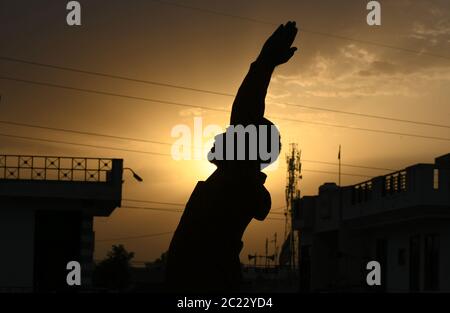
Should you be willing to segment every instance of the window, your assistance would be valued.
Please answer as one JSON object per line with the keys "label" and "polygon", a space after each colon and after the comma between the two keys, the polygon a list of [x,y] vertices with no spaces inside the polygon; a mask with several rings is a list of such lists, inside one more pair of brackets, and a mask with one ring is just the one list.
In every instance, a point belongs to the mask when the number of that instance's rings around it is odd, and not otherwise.
{"label": "window", "polygon": [[406,171],[402,171],[401,173],[400,171],[400,191],[406,191],[407,187],[406,177],[407,173]]}
{"label": "window", "polygon": [[420,291],[420,265],[421,261],[420,254],[420,235],[415,235],[410,237],[409,260],[409,283],[410,291]]}
{"label": "window", "polygon": [[425,236],[424,266],[424,289],[434,291],[439,290],[439,268],[440,264],[439,259],[439,252],[440,248],[439,235],[435,234],[430,234]]}
{"label": "window", "polygon": [[372,185],[371,181],[363,183],[362,184],[353,186],[351,197],[352,195],[351,202],[353,204],[360,203],[364,201],[368,201],[371,200]]}
{"label": "window", "polygon": [[365,187],[365,192],[364,197],[365,199],[363,200],[367,201],[371,200],[372,192],[372,182],[368,182]]}
{"label": "window", "polygon": [[397,192],[399,192],[399,180],[400,182],[399,178],[399,174],[396,174],[391,177],[392,181],[391,184],[391,188],[392,186],[391,191],[392,193]]}
{"label": "window", "polygon": [[433,186],[433,187],[435,190],[439,189],[439,169],[434,169]]}
{"label": "window", "polygon": [[375,255],[376,253],[376,258],[375,260],[379,262],[381,267],[381,286],[378,287],[379,291],[383,291],[384,292],[388,283],[386,279],[387,279],[388,275],[387,276],[388,266],[388,243],[387,239],[383,238],[380,238],[376,240],[376,248]]}

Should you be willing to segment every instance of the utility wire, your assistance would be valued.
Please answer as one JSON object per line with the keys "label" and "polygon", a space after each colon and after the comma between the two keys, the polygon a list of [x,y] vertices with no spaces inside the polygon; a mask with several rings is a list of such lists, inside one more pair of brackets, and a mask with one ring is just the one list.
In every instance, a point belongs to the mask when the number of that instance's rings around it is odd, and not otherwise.
{"label": "utility wire", "polygon": [[[170,154],[160,153],[149,151],[136,150],[119,148],[109,146],[95,145],[77,143],[65,141],[55,140],[43,138],[24,136],[15,135],[0,133],[0,136],[8,138],[22,139],[25,140],[38,141],[52,143],[71,145],[85,147],[100,149],[129,152],[146,154],[150,155],[167,156],[171,156]],[[319,173],[334,174],[339,174],[336,172],[332,172],[315,170],[307,169],[302,169],[302,171]],[[362,177],[367,177],[371,178],[372,176],[356,174],[348,173],[341,173],[341,175],[349,176]]]}
{"label": "utility wire", "polygon": [[[202,106],[162,100],[128,95],[116,93],[101,91],[93,89],[81,88],[70,86],[51,83],[42,82],[23,79],[3,76],[0,76],[0,79],[18,82],[31,84],[50,87],[63,89],[82,92],[90,93],[94,94],[110,96],[122,98],[142,101],[158,103],[180,106],[184,107],[197,108],[202,108]],[[225,109],[214,108],[210,107],[203,107],[208,110],[230,113]]]}
{"label": "utility wire", "polygon": [[107,73],[102,72],[85,70],[77,68],[65,66],[56,65],[32,61],[16,58],[5,56],[0,56],[0,60],[31,65],[66,71],[77,73],[92,75],[102,77],[122,80],[127,81],[140,83],[157,86],[163,87],[174,88],[182,90],[205,93],[214,95],[227,96],[227,97],[234,96],[233,94],[221,92],[202,89],[184,86],[177,85],[155,81],[135,78]]}
{"label": "utility wire", "polygon": [[0,136],[10,138],[37,141],[52,143],[71,145],[91,148],[111,150],[127,152],[139,153],[152,155],[167,156],[171,156],[170,154],[158,153],[156,152],[127,149],[112,147],[108,146],[96,145],[77,143],[65,141],[42,138],[25,136],[14,135],[1,133],[0,132]]}
{"label": "utility wire", "polygon": [[135,199],[128,199],[126,198],[121,200],[126,201],[135,202],[148,203],[161,204],[166,205],[183,206],[185,206],[185,203],[181,203],[165,202],[156,201]]}
{"label": "utility wire", "polygon": [[[368,169],[373,170],[388,171],[392,172],[396,170],[394,169],[386,168],[357,165],[345,163],[341,163],[341,166],[356,168]],[[337,166],[339,165],[339,163],[331,162],[321,161],[306,159],[301,159],[301,162],[310,163],[315,163],[328,165]]]}
{"label": "utility wire", "polygon": [[[34,124],[17,122],[8,121],[4,120],[0,120],[0,124],[3,124],[16,126],[33,128],[40,129],[55,131],[77,134],[102,137],[123,140],[140,142],[173,146],[173,143],[161,141],[143,139],[130,137],[126,137],[108,134],[102,133],[84,131],[62,128],[52,127]],[[393,169],[376,167],[364,166],[343,163],[342,166],[358,168],[377,170],[390,171],[396,171]],[[311,160],[302,160],[302,162],[323,164],[330,165],[339,165],[336,163],[323,161]],[[190,146],[195,149],[196,147]]]}
{"label": "utility wire", "polygon": [[[229,111],[225,109],[216,108],[183,103],[142,97],[132,96],[128,95],[102,91],[91,89],[81,88],[64,85],[42,82],[28,80],[10,77],[0,76],[0,79],[25,83],[31,84],[51,87],[83,92],[116,97],[129,99],[149,102],[166,104],[185,107],[201,108],[202,109],[229,113]],[[269,118],[274,119],[307,124],[338,128],[349,129],[369,132],[411,137],[446,141],[450,141],[450,138],[415,134],[392,131],[351,126],[344,125],[310,121],[288,118],[272,116],[268,116]]]}
{"label": "utility wire", "polygon": [[[175,231],[171,231],[169,232],[157,233],[140,235],[123,237],[112,238],[98,239],[95,241],[98,242],[114,241],[123,240],[129,240],[138,239],[149,238],[158,237],[166,235],[173,234],[174,232]],[[265,219],[273,220],[284,221],[286,220],[282,218],[269,218],[269,217]]]}
{"label": "utility wire", "polygon": [[122,237],[114,238],[97,239],[96,241],[99,242],[113,241],[120,240],[124,240],[139,239],[144,238],[157,237],[172,234],[175,232],[171,231],[170,232],[166,232],[158,233],[148,234],[133,236]]}
{"label": "utility wire", "polygon": [[281,120],[294,122],[306,124],[317,125],[329,127],[348,129],[363,131],[375,133],[380,133],[394,135],[402,136],[419,138],[426,139],[440,140],[445,141],[450,141],[450,138],[433,136],[414,134],[410,133],[406,133],[376,129],[367,128],[351,126],[336,124],[320,122],[307,121],[298,119],[286,118],[272,117],[273,119],[277,119]]}
{"label": "utility wire", "polygon": [[[450,56],[441,55],[428,52],[405,48],[373,41],[359,39],[330,33],[316,31],[307,29],[302,27],[298,27],[300,31],[316,35],[348,41],[352,41],[368,45],[376,46],[384,48],[392,49],[400,51],[414,54],[419,55],[424,55],[432,57],[450,60]],[[271,26],[278,26],[278,23],[271,22],[259,19],[232,14],[219,11],[176,3],[167,1],[157,0],[151,0],[151,1],[162,4],[185,9],[197,11],[205,13],[211,14],[243,20],[250,22],[255,23]]]}
{"label": "utility wire", "polygon": [[[146,200],[128,199],[122,199],[123,201],[136,202],[147,203],[154,204],[173,205],[184,207],[185,205],[185,203],[181,203],[163,202],[150,200]],[[284,212],[278,212],[287,208],[285,207],[287,206],[282,206],[280,207],[272,208],[270,211],[271,213],[276,214],[284,214]],[[136,207],[139,208],[143,208],[141,207]]]}
{"label": "utility wire", "polygon": [[[93,71],[84,70],[76,68],[49,64],[2,56],[0,56],[0,60],[26,64],[31,65],[55,69],[104,77],[123,80],[127,81],[143,83],[147,84],[197,92],[208,94],[231,97],[235,97],[235,94],[190,87],[140,79]],[[269,103],[274,103],[294,107],[306,108],[306,109],[322,111],[357,116],[361,117],[385,120],[406,123],[443,128],[450,128],[450,125],[404,119],[386,116],[339,110],[313,106],[304,105],[286,102],[280,102],[266,102]]]}
{"label": "utility wire", "polygon": [[[301,172],[308,172],[319,173],[328,174],[337,175],[340,173],[336,172],[328,171],[316,170],[304,169],[302,168]],[[347,173],[345,174],[341,173],[341,175],[357,177],[368,178],[373,178],[373,176],[358,174],[351,174]]]}
{"label": "utility wire", "polygon": [[63,132],[75,134],[102,137],[129,141],[133,141],[147,143],[166,145],[172,145],[171,143],[159,141],[128,137],[108,134],[103,133],[83,131],[71,129],[46,126],[34,124],[18,122],[4,120],[0,120],[0,124],[32,128],[47,130]]}
{"label": "utility wire", "polygon": [[428,126],[444,128],[450,129],[450,125],[447,125],[435,123],[412,120],[403,119],[386,116],[377,115],[361,113],[348,111],[344,111],[340,110],[311,106],[296,104],[284,102],[276,102],[276,103],[284,105],[304,108],[313,110],[317,110],[336,113],[343,114],[351,115],[368,118],[378,119],[399,122],[413,124]]}
{"label": "utility wire", "polygon": [[[181,213],[185,210],[172,209],[166,208],[146,207],[139,206],[135,206],[123,205],[125,206],[121,206],[121,208],[134,209],[148,210],[155,211],[161,211],[175,213]],[[284,214],[283,212],[269,212],[269,214],[281,215],[285,215]]]}
{"label": "utility wire", "polygon": [[137,206],[123,205],[125,206],[121,206],[121,208],[132,209],[148,210],[153,211],[158,211],[174,213],[182,213],[183,211],[183,210],[167,208],[146,207]]}
{"label": "utility wire", "polygon": [[[134,202],[148,203],[155,204],[172,205],[176,206],[183,207],[187,204],[185,203],[181,203],[165,202],[149,200],[135,199],[128,199],[126,198],[121,200],[125,201]],[[286,206],[280,206],[282,207],[273,208],[272,207],[271,212],[274,211],[276,212],[282,210],[286,208]]]}

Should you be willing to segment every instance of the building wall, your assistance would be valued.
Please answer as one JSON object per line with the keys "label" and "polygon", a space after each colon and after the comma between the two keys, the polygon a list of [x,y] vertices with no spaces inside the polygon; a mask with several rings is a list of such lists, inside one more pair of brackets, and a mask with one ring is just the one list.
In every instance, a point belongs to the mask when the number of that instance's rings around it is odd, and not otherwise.
{"label": "building wall", "polygon": [[81,229],[81,241],[80,262],[82,270],[82,275],[81,280],[82,284],[82,288],[87,289],[92,287],[92,278],[94,266],[93,259],[95,235],[93,231],[93,217],[89,215],[84,215],[82,220]]}
{"label": "building wall", "polygon": [[367,260],[367,252],[365,243],[364,234],[357,231],[353,231],[345,228],[341,228],[338,233],[339,239],[339,285],[341,289],[350,291],[353,290],[360,290],[362,285],[365,281],[365,263]]}
{"label": "building wall", "polygon": [[[0,246],[2,249],[0,260],[0,291],[23,292],[33,291],[35,280],[34,270],[35,266],[36,238],[35,229],[35,218],[36,214],[34,210],[22,208],[1,208],[0,213]],[[93,263],[92,259],[94,246],[94,234],[92,228],[93,217],[89,215],[84,215],[81,226],[80,251],[80,259],[75,260],[80,262],[82,270],[82,288],[90,288],[92,285],[92,277]],[[65,265],[63,269],[65,272]]]}
{"label": "building wall", "polygon": [[2,250],[0,261],[0,290],[23,291],[30,291],[33,287],[34,245],[34,214],[32,209],[23,209],[19,210],[15,209],[0,208],[0,246]]}
{"label": "building wall", "polygon": [[[413,278],[418,276],[417,291],[450,291],[450,154],[436,158],[435,164],[418,164],[408,167],[403,170],[374,178],[356,185],[338,188],[334,183],[326,183],[319,187],[319,195],[301,198],[297,224],[300,235],[300,250],[305,246],[311,246],[311,290],[334,289],[334,283],[338,283],[336,290],[357,290],[358,284],[361,290],[373,290],[393,292],[410,292],[411,270]],[[382,288],[366,288],[367,262],[374,260],[381,261],[385,254],[385,264],[382,264]],[[416,271],[412,270],[410,263],[415,264],[417,260],[410,260],[410,249],[412,235],[419,239],[419,264]],[[438,265],[435,261],[434,253],[425,253],[425,236],[435,236],[439,239],[428,240],[436,246],[435,242],[439,242]],[[432,275],[425,275],[425,259],[429,264],[427,272]],[[333,233],[338,240],[332,239]],[[427,278],[436,277],[436,281]],[[338,260],[333,256],[338,255]]]}
{"label": "building wall", "polygon": [[[386,272],[381,276],[386,278],[384,282],[382,279],[382,285],[385,286],[385,290],[389,292],[409,292],[409,241],[410,235],[414,234],[413,229],[410,231],[400,230],[393,228],[383,228],[368,234],[368,240],[367,244],[369,248],[369,255],[368,259],[378,261],[376,254],[376,243],[378,239],[385,239],[387,243],[387,263],[384,268],[382,264],[381,272]],[[398,259],[399,249],[405,249],[405,262],[403,265],[399,264]]]}
{"label": "building wall", "polygon": [[327,233],[323,233],[314,237],[313,240],[311,252],[311,290],[315,291],[328,290],[335,288],[337,286],[338,272],[338,236],[337,232],[329,232]]}
{"label": "building wall", "polygon": [[441,278],[440,283],[440,290],[450,292],[450,249],[447,247],[450,247],[450,228],[445,226],[441,228],[441,240],[440,247],[441,245],[440,254],[440,270],[439,268]]}
{"label": "building wall", "polygon": [[[387,240],[387,263],[387,269],[381,269],[387,271],[386,291],[391,292],[410,292],[410,240],[411,236],[420,235],[420,270],[419,274],[420,280],[420,287],[419,291],[425,291],[425,272],[424,268],[425,252],[425,236],[429,234],[435,234],[439,235],[439,287],[438,291],[450,291],[450,249],[447,248],[450,246],[450,229],[448,226],[448,221],[426,221],[411,223],[401,226],[380,228],[368,235],[367,244],[370,248],[370,255],[373,260],[376,260],[376,251],[375,253],[376,241],[379,237]],[[399,249],[404,249],[405,253],[405,261],[404,265],[399,264]]]}

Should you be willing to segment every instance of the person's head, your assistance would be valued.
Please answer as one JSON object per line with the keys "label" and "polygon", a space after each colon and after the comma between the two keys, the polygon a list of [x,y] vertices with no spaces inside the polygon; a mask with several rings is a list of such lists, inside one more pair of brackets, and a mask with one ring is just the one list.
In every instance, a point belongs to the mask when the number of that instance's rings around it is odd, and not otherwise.
{"label": "person's head", "polygon": [[214,146],[208,154],[208,160],[219,167],[228,162],[244,162],[250,165],[257,165],[261,170],[276,161],[280,153],[281,147],[281,143],[279,130],[270,120],[263,118],[259,123],[247,125],[232,125],[227,128],[226,132],[216,136]]}

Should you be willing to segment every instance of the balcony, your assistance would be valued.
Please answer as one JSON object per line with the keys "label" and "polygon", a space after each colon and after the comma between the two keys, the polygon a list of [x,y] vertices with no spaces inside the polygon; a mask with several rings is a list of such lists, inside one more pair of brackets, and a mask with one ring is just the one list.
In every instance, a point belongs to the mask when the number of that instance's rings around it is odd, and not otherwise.
{"label": "balcony", "polygon": [[414,218],[418,216],[427,217],[443,217],[450,214],[450,209],[449,186],[443,183],[439,184],[437,182],[445,182],[449,180],[450,170],[443,168],[439,168],[434,164],[417,164],[400,171],[377,177],[369,181],[343,188],[343,219],[348,221],[353,219],[368,218],[379,219],[383,215],[388,216],[392,220],[400,218]]}
{"label": "balcony", "polygon": [[318,196],[303,196],[298,205],[298,214],[294,223],[296,229],[306,230],[311,229],[315,232],[329,231],[338,228],[340,222],[357,227],[362,227],[384,223],[391,223],[420,218],[450,218],[450,154],[446,154],[435,159],[435,164],[416,164],[395,172],[353,185],[340,188],[331,183],[326,183],[320,186]]}
{"label": "balcony", "polygon": [[108,174],[112,171],[113,163],[113,159],[93,158],[69,157],[35,156],[10,155],[0,155],[0,179],[13,180],[42,180],[65,181],[103,182],[105,182],[109,179]]}
{"label": "balcony", "polygon": [[80,207],[89,208],[96,215],[95,210],[100,215],[108,215],[115,207],[120,206],[121,199],[122,183],[123,160],[119,159],[74,157],[42,156],[16,155],[0,155],[0,197],[6,206],[30,206],[35,201],[42,203],[46,202],[46,207],[53,206],[61,208],[69,208]]}

